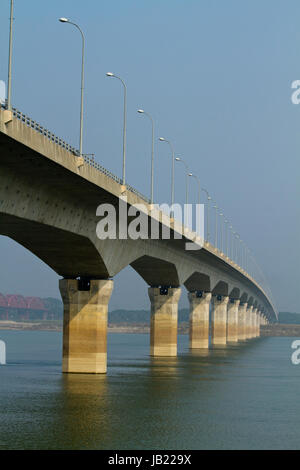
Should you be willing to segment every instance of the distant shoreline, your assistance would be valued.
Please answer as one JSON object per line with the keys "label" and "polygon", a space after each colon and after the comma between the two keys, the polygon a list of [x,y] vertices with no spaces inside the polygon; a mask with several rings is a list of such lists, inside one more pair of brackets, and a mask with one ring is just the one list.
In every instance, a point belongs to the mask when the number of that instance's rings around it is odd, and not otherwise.
{"label": "distant shoreline", "polygon": [[[26,322],[6,321],[0,320],[0,330],[29,331],[45,331],[62,332],[62,324],[56,321],[50,322]],[[261,327],[261,337],[300,337],[300,324],[269,324]],[[108,324],[108,333],[133,333],[131,334],[139,333],[150,334],[150,328],[148,324],[134,324],[132,325],[123,323],[121,324]],[[187,322],[183,322],[178,324],[178,334],[189,334],[189,326]]]}
{"label": "distant shoreline", "polygon": [[[0,330],[28,331],[45,331],[62,332],[62,325],[58,322],[27,322],[5,321],[0,320]],[[108,333],[149,333],[151,328],[147,325],[123,325],[113,324],[108,326]]]}

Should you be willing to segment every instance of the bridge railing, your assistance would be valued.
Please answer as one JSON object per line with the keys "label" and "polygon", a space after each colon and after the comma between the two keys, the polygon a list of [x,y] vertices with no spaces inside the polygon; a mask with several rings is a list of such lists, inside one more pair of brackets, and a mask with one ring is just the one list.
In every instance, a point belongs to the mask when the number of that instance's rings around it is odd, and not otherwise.
{"label": "bridge railing", "polygon": [[[74,147],[69,144],[62,139],[57,136],[23,113],[16,108],[12,108],[13,116],[24,123],[24,124],[43,135],[48,139],[71,153],[76,156],[80,156],[80,152]],[[94,157],[83,155],[85,163],[99,171],[103,174],[107,176],[116,182],[122,185],[122,180],[104,167],[95,161]],[[136,195],[143,200],[148,203],[150,203],[150,199],[145,196],[133,187],[127,184],[126,187],[129,191]],[[6,109],[5,105],[1,104],[2,108]]]}

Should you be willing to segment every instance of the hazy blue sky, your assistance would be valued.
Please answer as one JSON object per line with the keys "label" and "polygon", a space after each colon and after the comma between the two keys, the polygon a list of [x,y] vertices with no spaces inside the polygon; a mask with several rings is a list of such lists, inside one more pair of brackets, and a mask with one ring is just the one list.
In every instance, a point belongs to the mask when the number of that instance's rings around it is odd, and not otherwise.
{"label": "hazy blue sky", "polygon": [[[150,144],[150,126],[147,120],[135,112],[141,106],[155,117],[157,136],[162,135],[171,140],[177,153],[182,155],[220,205],[256,256],[268,279],[279,309],[300,312],[298,292],[300,285],[299,267],[300,263],[299,246],[300,107],[291,103],[291,82],[300,78],[300,5],[298,0],[104,0],[54,0],[47,2],[36,0],[15,0],[13,83],[13,104],[25,113],[69,142],[78,146],[78,134],[80,83],[80,35],[72,26],[59,23],[56,18],[65,16],[80,24],[86,35],[86,75],[84,153],[95,153],[98,161],[116,174],[121,174],[122,124],[122,90],[119,82],[105,77],[107,70],[123,76],[128,88],[128,118],[127,177],[129,182],[144,193],[149,194]],[[0,291],[45,296],[58,296],[58,277],[49,268],[13,242],[1,237],[1,274]],[[110,308],[142,308],[148,306],[146,284],[129,267],[116,277]],[[155,199],[169,202],[170,184],[170,161],[167,145],[156,144]],[[0,0],[0,79],[6,80],[7,74],[9,0]],[[184,179],[182,169],[179,165],[176,169],[176,198],[180,203],[184,197]],[[196,187],[191,180],[191,197],[196,198]],[[183,293],[182,305],[187,304]]]}

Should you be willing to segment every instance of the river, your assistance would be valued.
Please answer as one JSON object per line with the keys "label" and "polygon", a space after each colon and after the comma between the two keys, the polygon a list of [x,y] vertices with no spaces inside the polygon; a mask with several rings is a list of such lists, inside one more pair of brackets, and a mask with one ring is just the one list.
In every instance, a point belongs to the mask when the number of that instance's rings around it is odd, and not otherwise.
{"label": "river", "polygon": [[0,449],[226,449],[299,449],[300,445],[300,365],[293,365],[291,361],[291,344],[296,338],[259,338],[237,346],[192,353],[188,350],[188,337],[182,334],[178,338],[178,358],[149,358],[149,334],[108,334],[108,372],[107,376],[61,374],[62,334],[55,332],[1,330],[0,339],[6,342],[7,352],[7,365],[0,367]]}

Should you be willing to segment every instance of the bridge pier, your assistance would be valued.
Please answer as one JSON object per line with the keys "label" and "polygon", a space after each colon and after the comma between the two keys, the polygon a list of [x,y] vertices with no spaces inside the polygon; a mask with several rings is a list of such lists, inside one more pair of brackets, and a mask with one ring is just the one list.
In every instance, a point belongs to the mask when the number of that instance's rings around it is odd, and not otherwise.
{"label": "bridge pier", "polygon": [[260,312],[257,308],[256,318],[257,324],[257,336],[260,336]]}
{"label": "bridge pier", "polygon": [[238,310],[238,339],[239,341],[243,341],[246,340],[246,315],[247,303],[240,303]]}
{"label": "bridge pier", "polygon": [[246,339],[251,339],[252,337],[252,314],[253,306],[251,305],[247,307],[246,312],[246,329],[245,331]]}
{"label": "bridge pier", "polygon": [[212,293],[208,293],[200,291],[196,291],[194,292],[189,292],[188,297],[190,304],[190,314],[189,345],[190,349],[209,348],[209,310]]}
{"label": "bridge pier", "polygon": [[228,304],[227,315],[227,342],[235,343],[238,342],[238,313],[240,301],[239,299],[230,299]]}
{"label": "bridge pier", "polygon": [[217,346],[221,346],[226,345],[227,340],[226,335],[227,337],[227,305],[229,300],[229,296],[215,295],[213,298],[212,323],[212,330],[211,334],[212,340],[212,345]]}
{"label": "bridge pier", "polygon": [[150,338],[150,354],[153,356],[177,356],[177,338],[178,316],[178,304],[181,293],[181,288],[155,287],[149,287],[148,292],[151,304]]}
{"label": "bridge pier", "polygon": [[107,369],[107,325],[108,305],[113,287],[113,280],[99,280],[81,281],[73,279],[63,279],[59,281],[59,286],[64,306],[63,339],[63,365],[62,369],[64,373],[106,373]]}
{"label": "bridge pier", "polygon": [[253,334],[255,338],[258,336],[257,325],[257,308],[253,308],[252,317],[253,315]]}

